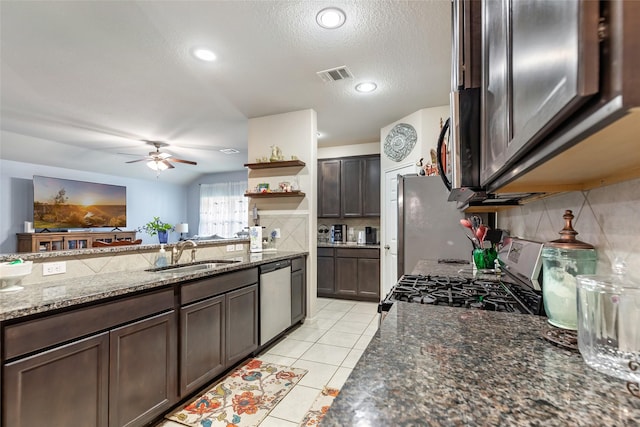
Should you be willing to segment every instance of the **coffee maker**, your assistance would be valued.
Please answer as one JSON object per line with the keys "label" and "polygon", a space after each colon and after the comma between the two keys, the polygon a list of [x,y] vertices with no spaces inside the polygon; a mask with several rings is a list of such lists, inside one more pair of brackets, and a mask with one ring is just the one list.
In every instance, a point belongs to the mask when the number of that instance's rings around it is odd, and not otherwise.
{"label": "coffee maker", "polygon": [[334,224],[331,228],[331,242],[334,243],[345,243],[346,241],[346,236],[347,226],[344,224]]}
{"label": "coffee maker", "polygon": [[366,244],[376,244],[378,243],[377,238],[377,230],[376,228],[367,226],[366,228],[365,226],[365,234]]}

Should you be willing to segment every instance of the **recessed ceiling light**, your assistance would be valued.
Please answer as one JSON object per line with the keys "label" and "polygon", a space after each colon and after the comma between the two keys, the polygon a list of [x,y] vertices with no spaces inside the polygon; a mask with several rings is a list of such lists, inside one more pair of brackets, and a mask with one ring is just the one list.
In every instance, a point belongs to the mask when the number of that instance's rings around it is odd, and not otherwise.
{"label": "recessed ceiling light", "polygon": [[234,154],[239,153],[239,150],[238,150],[231,148],[226,148],[224,149],[220,149],[219,151],[225,154]]}
{"label": "recessed ceiling light", "polygon": [[376,90],[377,86],[375,83],[371,82],[363,82],[355,86],[355,90],[362,93],[368,93],[372,92]]}
{"label": "recessed ceiling light", "polygon": [[322,27],[328,29],[333,29],[338,28],[344,24],[346,19],[346,15],[341,9],[333,7],[329,7],[321,10],[317,15],[316,18],[317,23]]}
{"label": "recessed ceiling light", "polygon": [[205,61],[209,62],[213,61],[217,58],[216,57],[215,53],[210,50],[203,48],[196,48],[192,50],[192,54],[197,58],[203,61]]}

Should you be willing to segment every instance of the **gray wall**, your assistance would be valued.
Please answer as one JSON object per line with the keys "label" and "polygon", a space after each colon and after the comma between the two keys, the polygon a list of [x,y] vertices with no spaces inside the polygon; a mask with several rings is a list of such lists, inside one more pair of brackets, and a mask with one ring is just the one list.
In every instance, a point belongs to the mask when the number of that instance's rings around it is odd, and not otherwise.
{"label": "gray wall", "polygon": [[[198,210],[198,202],[191,199],[191,187],[167,183],[162,180],[162,174],[158,180],[141,180],[96,173],[4,160],[0,160],[0,253],[12,253],[16,251],[16,233],[23,232],[23,221],[32,221],[33,213],[33,196],[32,177],[35,175],[127,186],[127,230],[133,230],[151,220],[153,216],[159,216],[163,221],[173,224],[189,219],[189,226],[197,230]],[[157,243],[157,237],[151,237],[144,233],[139,233],[137,238],[142,238],[144,243]],[[175,233],[170,233],[170,241],[176,241],[179,236]]]}

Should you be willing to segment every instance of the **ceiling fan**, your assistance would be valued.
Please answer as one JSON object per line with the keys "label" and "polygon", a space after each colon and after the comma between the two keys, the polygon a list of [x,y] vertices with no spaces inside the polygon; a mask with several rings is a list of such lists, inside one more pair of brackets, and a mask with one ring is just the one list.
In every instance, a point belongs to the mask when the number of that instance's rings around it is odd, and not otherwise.
{"label": "ceiling fan", "polygon": [[[147,161],[147,166],[152,169],[158,171],[174,168],[171,162],[193,165],[197,165],[197,162],[177,158],[168,153],[162,152],[160,151],[160,147],[168,146],[168,144],[161,142],[144,140],[146,143],[155,147],[157,151],[151,151],[148,155],[143,158],[124,162],[127,163],[132,163],[144,161]],[[124,153],[120,153],[118,154],[131,155]]]}

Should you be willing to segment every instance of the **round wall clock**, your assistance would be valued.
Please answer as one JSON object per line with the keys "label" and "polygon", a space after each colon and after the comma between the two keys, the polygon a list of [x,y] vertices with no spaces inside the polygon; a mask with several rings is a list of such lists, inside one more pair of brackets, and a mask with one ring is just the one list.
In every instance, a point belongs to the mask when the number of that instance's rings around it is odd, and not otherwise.
{"label": "round wall clock", "polygon": [[415,146],[417,139],[417,133],[412,125],[404,123],[400,123],[393,127],[387,136],[384,143],[384,152],[387,157],[394,161],[399,162],[406,158]]}

